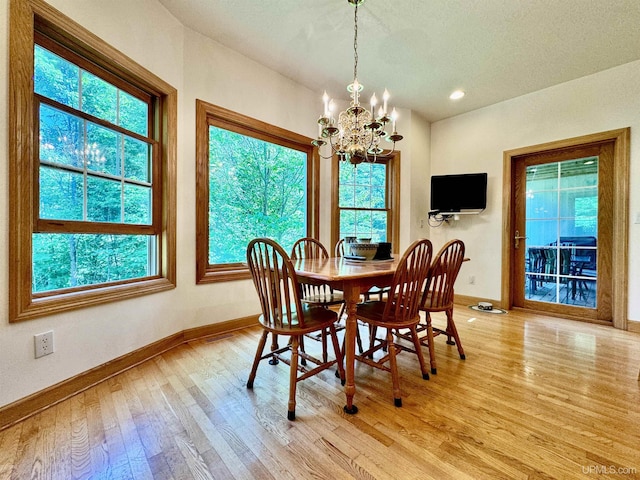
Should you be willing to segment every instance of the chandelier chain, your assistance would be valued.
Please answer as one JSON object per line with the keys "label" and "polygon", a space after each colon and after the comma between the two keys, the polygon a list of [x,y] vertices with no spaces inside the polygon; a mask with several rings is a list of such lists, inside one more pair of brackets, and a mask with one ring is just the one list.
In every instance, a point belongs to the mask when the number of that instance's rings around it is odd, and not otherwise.
{"label": "chandelier chain", "polygon": [[358,36],[358,5],[356,2],[355,6],[354,21],[354,80],[357,79],[358,54],[357,48],[358,46],[357,42]]}

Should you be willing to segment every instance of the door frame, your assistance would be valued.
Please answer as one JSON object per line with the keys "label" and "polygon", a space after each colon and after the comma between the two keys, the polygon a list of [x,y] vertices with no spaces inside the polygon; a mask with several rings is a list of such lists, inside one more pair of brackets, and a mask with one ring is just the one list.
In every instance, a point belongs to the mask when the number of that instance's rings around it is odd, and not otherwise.
{"label": "door frame", "polygon": [[502,308],[509,309],[513,308],[514,277],[513,273],[514,243],[514,212],[513,197],[515,193],[515,186],[512,182],[513,167],[517,157],[559,149],[608,142],[613,142],[614,146],[613,160],[614,192],[612,200],[613,255],[611,268],[612,276],[615,280],[612,284],[612,323],[615,328],[626,330],[628,322],[627,314],[628,268],[629,171],[630,167],[630,127],[619,129],[509,150],[503,152],[503,208],[502,217],[503,223],[502,246],[502,281],[501,304]]}

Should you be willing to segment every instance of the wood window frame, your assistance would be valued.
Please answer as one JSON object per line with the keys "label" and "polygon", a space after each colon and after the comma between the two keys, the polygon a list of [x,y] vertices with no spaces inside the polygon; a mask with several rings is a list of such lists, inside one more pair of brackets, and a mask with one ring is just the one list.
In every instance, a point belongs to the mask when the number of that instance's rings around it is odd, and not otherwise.
{"label": "wood window frame", "polygon": [[[387,204],[386,208],[388,212],[387,237],[388,241],[392,243],[392,248],[397,250],[399,247],[400,189],[400,162],[401,156],[399,151],[392,152],[384,152],[377,163],[385,162],[387,165],[386,188],[386,200]],[[332,190],[331,195],[332,199],[331,204],[331,238],[332,246],[335,246],[340,239],[340,218],[339,195],[339,168],[340,158],[335,154],[332,158]]]}
{"label": "wood window frame", "polygon": [[196,284],[202,284],[251,278],[249,270],[245,262],[218,264],[209,264],[209,204],[209,126],[214,126],[286,147],[307,152],[307,231],[306,235],[317,238],[319,233],[319,172],[318,149],[311,144],[312,139],[288,130],[263,122],[196,98]]}
{"label": "wood window frame", "polygon": [[[49,5],[41,0],[11,0],[9,28],[9,188],[11,201],[9,207],[9,321],[14,322],[172,289],[176,284],[176,163],[177,141],[177,90]],[[35,36],[41,34],[95,65],[109,75],[152,95],[155,99],[153,123],[158,150],[160,170],[156,176],[158,196],[153,199],[160,202],[160,208],[154,208],[153,227],[144,227],[158,237],[158,273],[154,276],[55,291],[43,295],[32,293],[32,234],[42,228],[63,232],[70,231],[69,226],[57,225],[53,222],[37,220],[38,189],[38,126],[35,112],[36,96],[33,86]],[[110,225],[96,224],[96,232],[123,233],[112,229]],[[131,231],[132,226],[117,226]]]}

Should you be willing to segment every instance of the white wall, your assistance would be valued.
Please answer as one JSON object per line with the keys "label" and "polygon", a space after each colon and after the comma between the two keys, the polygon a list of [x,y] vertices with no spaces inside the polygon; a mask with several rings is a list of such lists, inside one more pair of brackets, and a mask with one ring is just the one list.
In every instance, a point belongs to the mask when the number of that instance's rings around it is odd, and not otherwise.
{"label": "white wall", "polygon": [[[248,281],[195,286],[195,99],[201,99],[311,137],[317,133],[316,121],[321,105],[321,92],[313,92],[237,53],[185,28],[155,0],[47,0],[50,4],[178,89],[177,289],[171,291],[14,324],[8,324],[8,222],[0,222],[0,243],[5,246],[0,252],[0,338],[0,407],[183,329],[230,320],[258,313],[259,307],[252,284]],[[415,236],[413,229],[419,215],[424,215],[421,201],[416,203],[413,197],[425,197],[420,185],[410,174],[426,176],[429,124],[403,110],[402,175],[403,190],[402,243],[405,247]],[[0,164],[0,215],[8,219],[7,112],[7,75],[0,76],[0,149],[3,159]],[[330,166],[327,160],[321,167],[321,240],[328,244],[330,237]],[[54,330],[55,353],[37,360],[33,358],[33,334]],[[0,60],[3,72],[8,71],[7,35],[0,35]],[[0,31],[8,32],[8,0],[0,0]]]}
{"label": "white wall", "polygon": [[[634,223],[640,211],[640,60],[609,70],[432,124],[431,129],[431,146],[432,174],[489,172],[487,209],[479,215],[461,216],[460,220],[438,228],[431,228],[431,236],[435,246],[457,237],[465,241],[470,262],[465,264],[456,285],[456,293],[499,301],[501,293],[501,257],[499,251],[502,239],[502,183],[503,151],[563,139],[631,126],[630,211],[628,314],[630,320],[640,320],[640,298],[632,293],[640,290],[640,225]],[[474,275],[477,281],[473,286],[468,283],[468,275]]]}
{"label": "white wall", "polygon": [[[401,236],[401,243],[406,247],[417,239],[430,237],[430,230],[427,223],[428,219],[429,201],[428,191],[430,183],[431,169],[430,124],[413,112],[411,118],[408,149],[403,145],[402,155],[403,163],[400,168],[404,183],[402,187],[407,193],[406,197],[401,198],[401,210],[409,212],[408,218],[401,217],[402,231],[408,235],[405,241]],[[411,152],[412,161],[405,166],[404,157],[406,151]],[[405,209],[405,201],[409,202],[407,211]]]}

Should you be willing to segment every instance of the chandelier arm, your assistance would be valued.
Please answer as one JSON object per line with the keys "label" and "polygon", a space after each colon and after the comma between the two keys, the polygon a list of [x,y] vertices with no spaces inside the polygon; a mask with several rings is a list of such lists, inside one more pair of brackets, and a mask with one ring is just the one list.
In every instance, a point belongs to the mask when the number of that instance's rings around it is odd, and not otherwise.
{"label": "chandelier arm", "polygon": [[334,136],[330,136],[329,139],[329,144],[333,153],[336,154],[341,155],[340,150],[341,152],[341,148],[337,148],[339,147],[334,143]]}
{"label": "chandelier arm", "polygon": [[389,158],[396,152],[395,143],[394,141],[392,147],[392,148],[389,152],[384,154],[385,155],[379,155],[380,157],[385,158]]}

